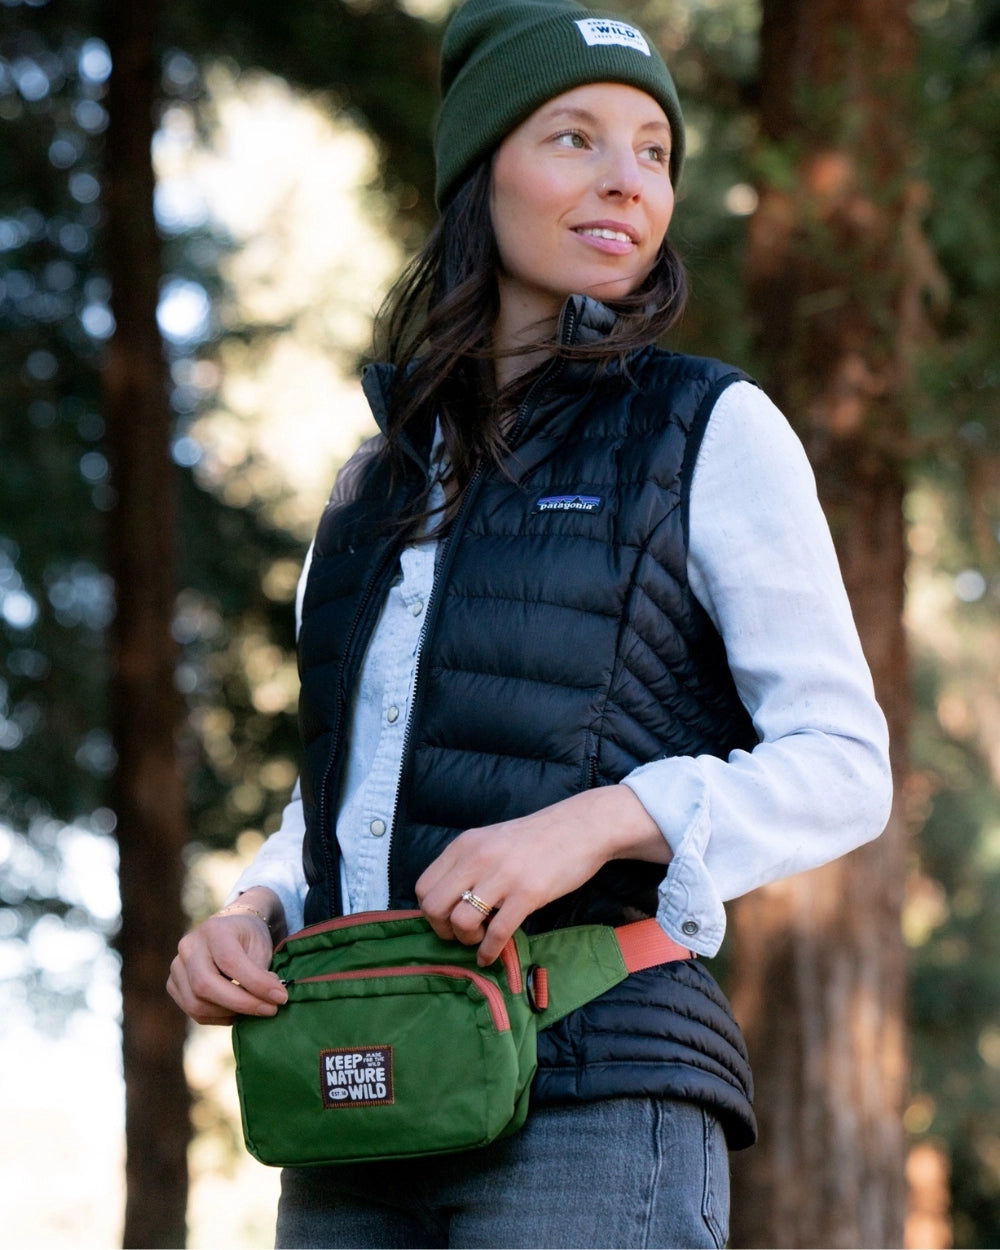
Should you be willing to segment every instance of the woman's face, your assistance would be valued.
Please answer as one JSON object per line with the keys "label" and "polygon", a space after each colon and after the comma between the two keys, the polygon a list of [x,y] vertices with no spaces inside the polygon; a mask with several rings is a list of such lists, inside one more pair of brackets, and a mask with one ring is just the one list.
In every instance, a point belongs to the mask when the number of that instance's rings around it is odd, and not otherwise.
{"label": "woman's face", "polygon": [[545,103],[506,137],[497,150],[492,172],[491,213],[500,256],[500,336],[506,338],[555,319],[568,295],[585,294],[603,301],[629,294],[641,284],[653,266],[672,215],[674,196],[669,174],[671,132],[664,110],[651,96],[629,85],[598,83],[578,87]]}

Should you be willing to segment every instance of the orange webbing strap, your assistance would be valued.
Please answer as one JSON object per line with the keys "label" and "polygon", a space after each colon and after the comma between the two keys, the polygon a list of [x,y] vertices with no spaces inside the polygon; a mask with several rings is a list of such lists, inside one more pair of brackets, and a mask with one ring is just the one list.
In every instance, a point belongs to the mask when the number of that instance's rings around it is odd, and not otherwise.
{"label": "orange webbing strap", "polygon": [[682,946],[667,935],[654,918],[650,918],[616,927],[615,932],[627,970],[631,973],[667,962],[693,958],[693,951]]}

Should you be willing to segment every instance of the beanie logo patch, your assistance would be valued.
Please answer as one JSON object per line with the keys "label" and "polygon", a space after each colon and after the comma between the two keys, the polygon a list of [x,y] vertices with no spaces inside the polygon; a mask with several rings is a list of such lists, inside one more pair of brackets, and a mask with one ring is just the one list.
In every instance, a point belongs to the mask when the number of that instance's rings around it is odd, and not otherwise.
{"label": "beanie logo patch", "polygon": [[641,31],[626,23],[608,19],[596,18],[588,18],[575,21],[587,46],[617,45],[631,48],[647,56],[651,55],[649,46]]}

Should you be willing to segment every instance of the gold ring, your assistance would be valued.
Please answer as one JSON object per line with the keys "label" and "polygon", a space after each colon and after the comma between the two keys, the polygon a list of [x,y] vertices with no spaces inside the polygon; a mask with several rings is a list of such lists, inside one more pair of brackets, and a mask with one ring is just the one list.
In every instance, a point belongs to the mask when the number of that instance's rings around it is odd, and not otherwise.
{"label": "gold ring", "polygon": [[497,913],[499,909],[496,907],[492,907],[470,890],[465,890],[461,896],[461,901],[465,902],[487,917],[491,917]]}

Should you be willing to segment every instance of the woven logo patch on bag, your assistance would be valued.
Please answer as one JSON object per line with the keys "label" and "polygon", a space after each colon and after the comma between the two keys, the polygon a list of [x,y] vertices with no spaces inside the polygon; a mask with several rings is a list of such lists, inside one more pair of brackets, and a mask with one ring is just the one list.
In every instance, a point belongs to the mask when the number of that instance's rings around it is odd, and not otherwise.
{"label": "woven logo patch on bag", "polygon": [[366,1106],[391,1105],[394,1101],[391,1046],[374,1046],[325,1050],[320,1052],[320,1080],[323,1103],[326,1108],[337,1108],[349,1106]]}

